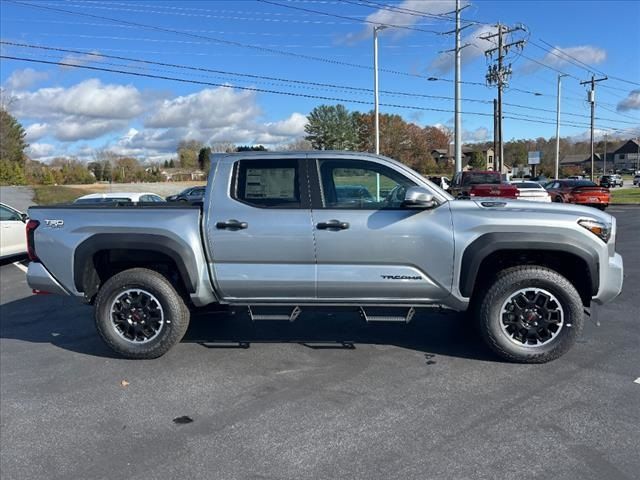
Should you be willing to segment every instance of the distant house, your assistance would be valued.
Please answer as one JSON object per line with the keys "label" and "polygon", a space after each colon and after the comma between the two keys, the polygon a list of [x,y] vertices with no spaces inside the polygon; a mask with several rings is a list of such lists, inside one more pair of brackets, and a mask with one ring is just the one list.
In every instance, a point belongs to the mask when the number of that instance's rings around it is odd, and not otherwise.
{"label": "distant house", "polygon": [[171,168],[166,168],[160,172],[165,181],[199,181],[204,179],[206,175],[204,171],[195,169]]}
{"label": "distant house", "polygon": [[[482,150],[478,150],[467,147],[462,147],[462,158],[463,170],[465,171],[469,170],[469,163],[472,157],[472,153],[478,151],[482,153],[486,163],[485,170],[494,170],[495,166],[495,159],[494,152],[492,148]],[[430,152],[432,157],[438,164],[455,165],[455,156],[454,145],[450,144],[448,149],[435,149]],[[511,169],[505,166],[503,173]]]}
{"label": "distant house", "polygon": [[[571,155],[567,155],[561,159],[559,163],[560,167],[580,167],[583,171],[590,170],[591,166],[591,159],[590,155],[580,154],[573,154]],[[602,170],[604,165],[603,164],[602,156],[596,152],[594,155],[594,166],[595,170]]]}
{"label": "distant house", "polygon": [[640,151],[640,147],[638,141],[632,138],[619,148],[613,152],[613,159],[616,170],[638,170],[640,163],[639,157]]}

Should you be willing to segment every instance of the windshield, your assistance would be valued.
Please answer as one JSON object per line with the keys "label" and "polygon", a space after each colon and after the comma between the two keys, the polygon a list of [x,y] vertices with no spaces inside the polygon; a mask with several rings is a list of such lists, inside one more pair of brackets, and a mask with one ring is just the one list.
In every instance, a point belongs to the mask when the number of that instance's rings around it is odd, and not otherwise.
{"label": "windshield", "polygon": [[569,181],[567,182],[568,186],[573,187],[596,187],[597,185],[593,182],[586,180],[576,180],[574,181]]}
{"label": "windshield", "polygon": [[490,184],[500,184],[501,182],[500,174],[492,172],[483,172],[473,173],[469,172],[463,176],[462,184],[465,185]]}
{"label": "windshield", "polygon": [[514,185],[515,186],[520,189],[539,189],[543,187],[539,184],[535,182],[515,182]]}
{"label": "windshield", "polygon": [[81,198],[74,201],[74,203],[81,204],[105,203],[130,202],[131,202],[131,198],[89,198],[83,199]]}

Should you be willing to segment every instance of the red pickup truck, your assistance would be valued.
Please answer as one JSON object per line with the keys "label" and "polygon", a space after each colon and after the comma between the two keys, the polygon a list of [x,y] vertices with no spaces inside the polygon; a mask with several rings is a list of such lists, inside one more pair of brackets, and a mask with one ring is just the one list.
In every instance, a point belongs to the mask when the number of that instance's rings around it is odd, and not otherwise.
{"label": "red pickup truck", "polygon": [[467,171],[457,173],[454,178],[451,187],[451,193],[454,197],[467,199],[474,197],[497,197],[515,199],[518,197],[518,189],[513,185],[503,182],[500,173],[495,171]]}

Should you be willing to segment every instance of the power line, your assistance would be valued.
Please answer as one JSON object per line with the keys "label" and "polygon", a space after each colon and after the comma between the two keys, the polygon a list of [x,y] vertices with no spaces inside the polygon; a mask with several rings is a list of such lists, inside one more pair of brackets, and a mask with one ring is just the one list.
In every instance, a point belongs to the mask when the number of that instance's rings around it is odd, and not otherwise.
{"label": "power line", "polygon": [[[5,55],[0,55],[0,59],[4,59],[34,63],[53,65],[97,71],[121,74],[132,76],[173,81],[190,84],[202,85],[272,94],[304,98],[334,101],[367,105],[371,105],[373,102],[360,100],[325,96],[283,91],[253,87],[235,86],[227,84],[210,82],[173,77],[162,75],[148,74],[137,72],[86,65],[81,65],[59,61],[56,62],[24,57],[20,57]],[[413,105],[405,105],[385,103],[381,103],[380,105],[393,108],[440,112],[450,114],[454,110],[428,107],[421,107]],[[541,120],[534,120],[527,117],[515,116],[518,114],[508,113],[503,118],[532,123],[555,124],[551,121]],[[489,117],[494,115],[490,113],[478,112],[465,112],[466,114],[478,116]],[[567,122],[566,125],[577,128],[584,128],[585,124],[571,122]]]}
{"label": "power line", "polygon": [[[47,51],[80,55],[95,58],[97,63],[101,58],[140,63],[144,65],[152,65],[214,74],[233,77],[244,77],[252,80],[264,80],[296,85],[301,88],[320,89],[329,89],[362,93],[369,95],[374,91],[369,88],[293,79],[221,70],[148,60],[125,56],[111,55],[89,50],[89,51],[6,41],[0,40],[0,44],[14,47]],[[413,97],[452,101],[454,97],[411,92],[387,90],[380,90],[383,94],[402,97]],[[505,102],[504,105],[543,112],[554,113],[553,110],[512,103]],[[466,98],[465,101],[474,103],[491,104],[492,100]],[[110,63],[106,65],[130,68],[149,68],[147,67],[134,67],[127,65]],[[565,115],[588,118],[588,115],[567,112]],[[619,121],[614,119],[596,117],[597,120],[610,121]],[[168,70],[154,70],[164,72],[171,72]],[[631,124],[634,122],[621,122]]]}
{"label": "power line", "polygon": [[[352,21],[354,20],[358,21],[359,20],[352,17],[311,9],[282,4],[280,3],[268,0],[255,0],[258,2],[286,8],[308,12]],[[359,22],[370,24],[375,26],[384,25],[390,27],[401,29],[426,33],[431,33],[440,34],[441,32],[433,30],[428,30],[396,24],[387,23],[383,24],[379,22],[375,22],[364,19]]]}
{"label": "power line", "polygon": [[540,37],[540,41],[546,45],[560,52],[564,55],[574,60],[585,67],[587,69],[592,72],[598,73],[602,75],[608,76],[608,78],[631,84],[640,86],[640,82],[636,82],[625,79],[619,77],[613,76],[608,75],[602,71],[595,68],[585,63],[563,50],[558,47],[553,46],[548,42],[541,38]]}
{"label": "power line", "polygon": [[[13,0],[6,0],[6,2],[29,7],[59,12],[71,15],[107,20],[118,23],[135,26],[142,28],[185,36],[233,46],[252,49],[260,51],[309,60],[362,69],[372,70],[371,66],[341,61],[299,53],[290,52],[234,41],[221,39],[204,35],[186,32],[169,28],[135,22],[87,13],[71,11],[69,10]],[[382,72],[411,77],[422,78],[426,78],[425,76],[418,74],[387,69],[380,69]]]}

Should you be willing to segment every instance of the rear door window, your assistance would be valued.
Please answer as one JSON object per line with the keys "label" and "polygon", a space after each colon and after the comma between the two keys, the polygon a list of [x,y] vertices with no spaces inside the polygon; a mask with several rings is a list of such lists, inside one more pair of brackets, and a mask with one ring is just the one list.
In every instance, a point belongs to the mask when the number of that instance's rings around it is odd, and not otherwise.
{"label": "rear door window", "polygon": [[235,178],[231,194],[232,198],[250,205],[262,208],[302,208],[304,204],[301,200],[300,165],[297,159],[271,159],[269,160],[242,160],[235,164]]}

